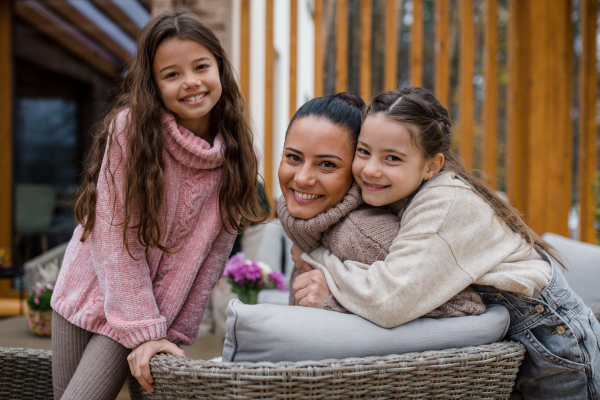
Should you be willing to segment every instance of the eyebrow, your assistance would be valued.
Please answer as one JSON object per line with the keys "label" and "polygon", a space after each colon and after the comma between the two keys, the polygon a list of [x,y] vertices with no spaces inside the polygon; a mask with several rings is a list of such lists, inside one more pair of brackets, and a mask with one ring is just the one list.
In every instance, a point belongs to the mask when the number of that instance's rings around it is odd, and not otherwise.
{"label": "eyebrow", "polygon": [[[337,159],[341,161],[345,161],[342,158],[336,155],[330,154],[325,154],[321,155],[316,155],[315,158],[332,158]],[[300,155],[304,156],[304,153],[292,147],[286,147],[285,150],[287,150],[295,152],[299,154]]]}
{"label": "eyebrow", "polygon": [[[210,58],[205,56],[206,57],[203,57],[196,59],[192,61],[193,63],[195,62],[207,60],[210,61]],[[162,68],[158,73],[160,73],[165,70],[169,68],[171,68],[175,66],[175,64],[171,65],[169,65]]]}
{"label": "eyebrow", "polygon": [[[384,152],[392,153],[396,153],[401,155],[405,157],[409,157],[407,154],[397,149],[389,148],[381,150]],[[368,144],[362,141],[359,141],[358,144],[360,144],[368,148],[370,147]]]}

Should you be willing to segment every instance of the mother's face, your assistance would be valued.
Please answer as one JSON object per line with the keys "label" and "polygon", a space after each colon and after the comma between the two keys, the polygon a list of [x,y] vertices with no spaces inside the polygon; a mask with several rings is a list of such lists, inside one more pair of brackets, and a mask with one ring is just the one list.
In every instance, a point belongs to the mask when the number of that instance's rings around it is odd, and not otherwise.
{"label": "mother's face", "polygon": [[355,150],[354,144],[347,129],[332,123],[325,119],[310,117],[306,117],[295,121],[289,129],[285,142],[283,154],[278,171],[279,183],[289,211],[294,218],[308,219],[314,217],[341,202],[353,181],[351,168]]}

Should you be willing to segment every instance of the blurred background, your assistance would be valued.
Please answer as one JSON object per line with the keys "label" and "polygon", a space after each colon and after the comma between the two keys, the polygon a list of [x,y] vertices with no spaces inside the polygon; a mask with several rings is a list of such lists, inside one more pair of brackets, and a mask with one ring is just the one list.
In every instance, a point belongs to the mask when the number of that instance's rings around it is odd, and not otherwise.
{"label": "blurred background", "polygon": [[[432,90],[449,109],[455,125],[455,147],[469,166],[520,210],[537,234],[551,232],[594,244],[600,239],[598,97],[598,73],[600,53],[599,0],[44,0],[5,0],[0,2],[0,254],[4,266],[22,266],[26,261],[69,239],[75,226],[73,210],[83,157],[91,143],[90,128],[104,116],[114,87],[126,70],[140,30],[155,14],[182,4],[196,13],[214,30],[235,66],[246,101],[246,112],[263,155],[261,170],[268,198],[273,202],[280,193],[276,175],[287,125],[296,108],[313,97],[345,91],[361,95],[367,103],[373,93],[402,86],[422,86]],[[0,279],[0,313],[11,313],[2,301],[16,301],[25,284],[21,278]]]}

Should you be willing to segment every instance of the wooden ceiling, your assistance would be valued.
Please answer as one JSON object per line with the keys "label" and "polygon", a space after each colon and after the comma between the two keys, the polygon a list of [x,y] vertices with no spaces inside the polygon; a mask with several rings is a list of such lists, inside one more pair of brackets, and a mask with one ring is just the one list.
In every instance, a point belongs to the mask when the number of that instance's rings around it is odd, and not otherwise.
{"label": "wooden ceiling", "polygon": [[109,77],[113,77],[121,73],[125,64],[135,51],[135,41],[143,26],[150,18],[150,0],[14,0],[14,11],[17,16],[85,62]]}

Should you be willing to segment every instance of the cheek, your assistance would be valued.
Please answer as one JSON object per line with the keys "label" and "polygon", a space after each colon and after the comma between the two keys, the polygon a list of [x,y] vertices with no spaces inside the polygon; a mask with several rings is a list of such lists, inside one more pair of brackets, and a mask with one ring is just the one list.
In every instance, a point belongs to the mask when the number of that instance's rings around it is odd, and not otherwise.
{"label": "cheek", "polygon": [[361,162],[357,159],[355,157],[355,159],[352,164],[352,172],[354,179],[359,179],[360,173],[362,172],[363,166]]}

